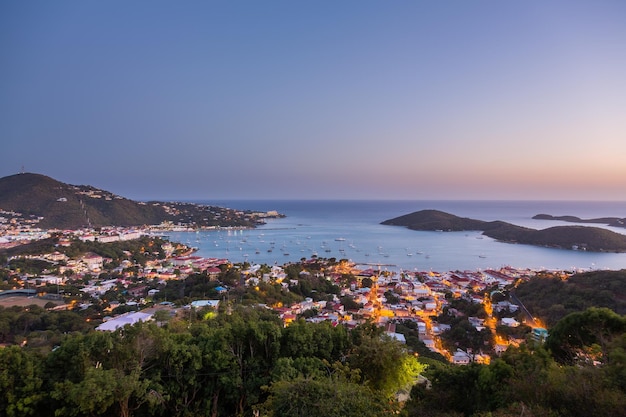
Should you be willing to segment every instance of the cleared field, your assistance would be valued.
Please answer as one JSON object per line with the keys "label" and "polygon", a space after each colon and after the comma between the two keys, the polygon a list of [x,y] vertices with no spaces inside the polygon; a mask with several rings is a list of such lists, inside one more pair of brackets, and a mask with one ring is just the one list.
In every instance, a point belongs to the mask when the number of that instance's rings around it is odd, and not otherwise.
{"label": "cleared field", "polygon": [[43,299],[39,297],[34,297],[22,296],[16,295],[18,296],[6,296],[0,297],[0,306],[4,307],[19,306],[23,307],[35,304],[43,308],[48,302],[52,302],[58,305],[63,304],[62,302],[53,300]]}

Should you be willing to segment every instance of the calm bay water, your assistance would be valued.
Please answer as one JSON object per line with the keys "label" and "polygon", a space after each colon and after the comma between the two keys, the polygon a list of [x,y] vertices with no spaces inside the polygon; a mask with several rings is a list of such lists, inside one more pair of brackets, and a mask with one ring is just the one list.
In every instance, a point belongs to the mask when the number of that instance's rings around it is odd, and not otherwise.
{"label": "calm bay water", "polygon": [[[233,262],[280,264],[296,261],[316,255],[327,258],[348,259],[360,264],[370,264],[384,270],[410,270],[427,271],[474,270],[510,266],[522,268],[568,269],[626,269],[626,254],[600,253],[553,249],[497,242],[476,232],[428,232],[414,231],[401,227],[380,225],[382,221],[423,209],[436,209],[460,216],[488,221],[499,220],[536,229],[573,224],[564,222],[533,220],[533,216],[540,213],[555,215],[571,215],[583,218],[610,217],[626,217],[626,202],[513,201],[279,201],[238,200],[234,201],[195,201],[199,203],[232,208],[263,211],[276,210],[286,215],[284,219],[271,220],[265,225],[253,230],[231,230],[169,233],[169,238],[198,248],[197,256],[227,258]],[[625,235],[626,228],[606,228]]]}

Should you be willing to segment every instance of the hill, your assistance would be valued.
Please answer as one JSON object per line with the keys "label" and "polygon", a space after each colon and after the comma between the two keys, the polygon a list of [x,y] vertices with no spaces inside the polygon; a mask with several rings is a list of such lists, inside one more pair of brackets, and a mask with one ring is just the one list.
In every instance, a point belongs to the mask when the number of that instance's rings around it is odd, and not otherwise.
{"label": "hill", "polygon": [[45,175],[30,173],[24,173],[0,178],[0,209],[6,212],[20,213],[22,218],[42,228],[73,229],[84,227],[123,226],[135,226],[159,224],[165,221],[200,227],[209,226],[253,226],[257,223],[251,218],[238,214],[234,210],[188,203],[137,202],[88,185],[72,185],[60,182]]}
{"label": "hill", "polygon": [[384,221],[380,224],[389,225],[395,225],[404,226],[414,230],[423,230],[438,231],[436,230],[453,231],[483,230],[486,222],[467,218],[462,218],[451,214],[436,210],[424,210],[412,213]]}
{"label": "hill", "polygon": [[438,230],[445,231],[482,231],[484,235],[503,242],[527,244],[541,246],[569,249],[576,249],[601,252],[626,252],[626,236],[621,234],[597,227],[573,226],[560,226],[539,230],[519,226],[500,221],[489,222],[456,216],[451,214],[435,210],[423,210],[384,221],[380,224],[402,226],[413,230],[432,231]]}
{"label": "hill", "polygon": [[563,280],[558,277],[547,277],[541,276],[533,278],[527,282],[521,283],[515,290],[515,294],[532,314],[544,320],[551,327],[568,314],[576,312],[581,312],[591,307],[603,307],[608,308],[621,315],[626,315],[626,270],[619,271],[594,271],[575,274],[567,280]]}

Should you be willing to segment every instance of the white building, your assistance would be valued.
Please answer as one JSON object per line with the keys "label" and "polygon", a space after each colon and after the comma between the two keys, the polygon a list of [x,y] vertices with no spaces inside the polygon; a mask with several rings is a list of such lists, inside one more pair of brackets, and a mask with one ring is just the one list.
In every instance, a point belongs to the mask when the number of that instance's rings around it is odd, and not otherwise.
{"label": "white building", "polygon": [[466,365],[470,363],[471,359],[469,354],[459,349],[453,354],[452,361],[454,364],[461,365]]}
{"label": "white building", "polygon": [[124,314],[107,321],[98,326],[95,330],[104,331],[110,331],[112,332],[126,325],[132,325],[137,323],[142,322],[148,321],[152,319],[152,314],[141,312],[134,312],[130,313]]}

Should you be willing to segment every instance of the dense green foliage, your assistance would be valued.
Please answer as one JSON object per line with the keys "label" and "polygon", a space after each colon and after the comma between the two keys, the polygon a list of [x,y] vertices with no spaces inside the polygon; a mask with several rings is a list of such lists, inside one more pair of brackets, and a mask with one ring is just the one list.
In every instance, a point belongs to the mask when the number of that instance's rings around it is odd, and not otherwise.
{"label": "dense green foliage", "polygon": [[549,352],[540,347],[531,348],[511,348],[500,358],[486,365],[455,366],[432,362],[425,373],[433,387],[429,389],[422,385],[413,388],[412,397],[405,410],[409,416],[476,416],[503,416],[572,417],[599,416],[614,417],[626,415],[626,387],[624,383],[626,375],[626,333],[614,338],[607,348],[609,358],[603,366],[583,365],[569,366],[560,365],[550,356]]}
{"label": "dense green foliage", "polygon": [[596,364],[606,364],[611,358],[609,351],[616,340],[626,334],[626,316],[620,316],[609,309],[593,307],[583,312],[578,312],[570,314],[561,320],[551,330],[545,346],[551,350],[558,361],[568,364],[583,364],[587,363]]}
{"label": "dense green foliage", "polygon": [[[256,410],[266,416],[381,416],[399,413],[405,417],[444,416],[624,416],[626,404],[626,318],[607,309],[593,308],[566,316],[552,327],[545,349],[534,345],[512,348],[488,365],[454,366],[439,360],[420,359],[429,364],[426,371],[402,345],[385,338],[382,328],[369,324],[359,326],[352,330],[326,322],[315,324],[299,320],[284,328],[274,313],[268,310],[239,306],[221,308],[218,315],[199,313],[182,317],[162,317],[162,327],[147,323],[110,333],[92,332],[82,316],[72,311],[54,312],[31,306],[27,309],[16,308],[0,309],[0,329],[12,338],[4,340],[13,344],[28,339],[26,347],[12,346],[0,349],[0,416],[251,416]],[[411,398],[403,408],[392,394],[410,387],[419,372],[428,379],[413,388]],[[397,324],[397,330],[406,335],[408,348],[419,345],[413,322]],[[453,305],[463,308],[461,300]]]}
{"label": "dense green foliage", "polygon": [[173,320],[163,327],[147,324],[126,327],[115,332],[68,333],[51,352],[14,346],[0,350],[0,416],[217,416],[252,415],[253,409],[263,409],[266,414],[276,416],[310,415],[318,410],[319,415],[388,415],[398,409],[393,393],[410,385],[422,368],[410,354],[397,342],[382,338],[379,330],[371,325],[350,332],[342,326],[334,327],[328,323],[314,324],[299,321],[286,328],[271,311],[237,307],[229,314],[209,315],[207,320]]}
{"label": "dense green foliage", "polygon": [[[316,324],[299,320],[285,328],[272,312],[264,309],[237,307],[215,313],[169,319],[161,328],[152,323],[126,327],[115,332],[86,332],[73,312],[36,314],[23,318],[17,308],[0,312],[0,320],[18,326],[47,326],[53,338],[54,349],[33,345],[34,327],[26,347],[12,346],[0,349],[0,416],[252,416],[256,410],[265,416],[379,416],[400,414],[406,417],[455,416],[625,416],[626,410],[626,318],[606,309],[591,309],[569,315],[555,325],[546,345],[549,350],[533,345],[510,349],[488,365],[454,366],[446,362],[425,359],[427,370],[401,345],[385,337],[381,328],[367,323],[351,330],[325,322]],[[404,389],[412,393],[404,408],[393,394]],[[411,389],[419,373],[428,378]],[[398,326],[400,330],[410,330],[411,325],[407,322]]]}
{"label": "dense green foliage", "polygon": [[626,314],[626,300],[624,296],[626,292],[626,270],[619,271],[596,271],[577,274],[566,280],[549,276],[539,276],[519,285],[514,294],[521,300],[529,311],[535,316],[542,318],[548,326],[552,326],[568,314],[581,311],[591,307],[606,307],[621,315]]}

